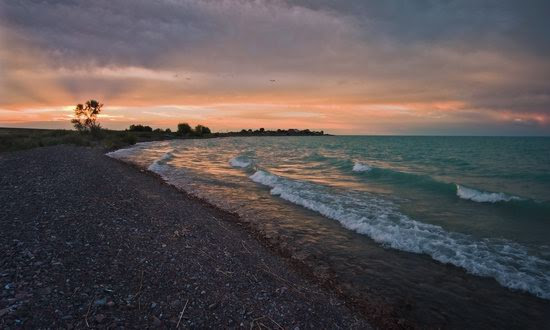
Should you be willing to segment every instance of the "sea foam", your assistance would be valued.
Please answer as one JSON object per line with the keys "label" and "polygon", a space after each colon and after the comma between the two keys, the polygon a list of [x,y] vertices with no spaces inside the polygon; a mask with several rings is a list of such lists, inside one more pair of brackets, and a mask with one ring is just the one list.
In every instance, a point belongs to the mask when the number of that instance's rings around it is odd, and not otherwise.
{"label": "sea foam", "polygon": [[229,164],[234,167],[242,168],[246,168],[252,165],[252,160],[251,160],[244,156],[233,157],[229,162]]}
{"label": "sea foam", "polygon": [[370,171],[373,169],[368,165],[363,163],[357,162],[355,162],[353,168],[351,169],[355,172],[365,172]]}
{"label": "sea foam", "polygon": [[392,202],[367,193],[355,193],[347,191],[339,191],[311,183],[289,179],[260,170],[249,176],[251,180],[271,188],[270,193],[283,199],[319,213],[340,223],[343,227],[365,235],[385,246],[400,250],[416,253],[424,253],[443,263],[448,263],[465,269],[474,275],[493,277],[503,286],[528,292],[545,299],[550,299],[550,262],[528,254],[527,249],[519,244],[501,239],[475,239],[467,235],[447,231],[439,226],[416,221],[401,213]]}
{"label": "sea foam", "polygon": [[456,184],[457,191],[456,193],[459,198],[474,201],[474,202],[487,203],[506,202],[514,200],[520,200],[520,198],[516,196],[511,196],[503,193],[487,192],[481,191]]}
{"label": "sea foam", "polygon": [[167,165],[166,163],[172,159],[173,159],[174,155],[170,152],[166,152],[166,153],[162,155],[159,159],[155,160],[152,164],[148,166],[148,170],[155,173],[160,175],[163,176],[163,173]]}

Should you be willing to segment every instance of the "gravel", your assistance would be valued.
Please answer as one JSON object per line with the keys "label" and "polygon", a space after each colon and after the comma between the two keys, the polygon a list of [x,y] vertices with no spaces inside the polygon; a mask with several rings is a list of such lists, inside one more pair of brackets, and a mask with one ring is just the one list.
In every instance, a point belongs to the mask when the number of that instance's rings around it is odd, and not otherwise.
{"label": "gravel", "polygon": [[370,328],[363,314],[351,309],[335,293],[303,275],[289,260],[278,255],[244,229],[233,216],[176,190],[154,176],[104,156],[100,149],[65,146],[56,146],[0,154],[0,328],[116,328],[120,327],[193,328],[283,328],[296,329],[341,328]]}

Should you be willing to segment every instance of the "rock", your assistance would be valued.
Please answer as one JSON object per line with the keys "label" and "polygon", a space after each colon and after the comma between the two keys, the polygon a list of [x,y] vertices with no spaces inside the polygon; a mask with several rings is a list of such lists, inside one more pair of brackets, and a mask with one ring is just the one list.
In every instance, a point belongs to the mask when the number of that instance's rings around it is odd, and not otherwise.
{"label": "rock", "polygon": [[12,310],[8,307],[8,308],[1,309],[0,312],[0,318],[7,314]]}
{"label": "rock", "polygon": [[106,302],[106,298],[102,298],[97,300],[93,303],[97,306],[102,306],[106,305],[107,301]]}
{"label": "rock", "polygon": [[161,327],[162,325],[162,321],[158,318],[155,316],[153,316],[152,321],[153,321],[153,325],[156,327]]}
{"label": "rock", "polygon": [[98,314],[95,316],[95,320],[99,323],[102,323],[105,319],[106,318],[104,314]]}
{"label": "rock", "polygon": [[45,287],[47,288],[42,288],[37,290],[38,293],[42,295],[47,295],[51,293],[52,289],[49,287]]}
{"label": "rock", "polygon": [[31,296],[31,295],[28,294],[23,292],[21,292],[15,295],[15,297],[16,300],[22,300],[27,298]]}
{"label": "rock", "polygon": [[176,308],[180,306],[181,304],[180,300],[176,300],[172,301],[170,305],[172,308]]}

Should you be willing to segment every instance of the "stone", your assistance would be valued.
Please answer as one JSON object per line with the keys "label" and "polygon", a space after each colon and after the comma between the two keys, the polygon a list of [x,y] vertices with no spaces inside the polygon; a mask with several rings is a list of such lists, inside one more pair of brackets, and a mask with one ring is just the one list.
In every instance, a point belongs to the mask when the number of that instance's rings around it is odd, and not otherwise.
{"label": "stone", "polygon": [[107,301],[106,302],[106,298],[102,298],[97,300],[93,303],[97,306],[102,306],[106,305]]}
{"label": "stone", "polygon": [[156,327],[161,327],[162,325],[162,321],[158,318],[155,316],[153,316],[152,321],[153,321],[153,325]]}
{"label": "stone", "polygon": [[102,323],[105,319],[106,318],[104,314],[98,314],[95,316],[95,320],[99,323]]}

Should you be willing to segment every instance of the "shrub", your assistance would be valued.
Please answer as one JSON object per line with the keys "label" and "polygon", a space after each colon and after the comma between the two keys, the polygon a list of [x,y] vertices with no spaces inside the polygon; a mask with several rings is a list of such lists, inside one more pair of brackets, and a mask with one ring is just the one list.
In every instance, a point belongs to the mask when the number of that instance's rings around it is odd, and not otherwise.
{"label": "shrub", "polygon": [[152,132],[153,130],[150,126],[146,126],[139,124],[137,125],[130,125],[129,130],[129,131],[142,132]]}
{"label": "shrub", "polygon": [[104,145],[109,150],[122,148],[131,145],[135,144],[137,141],[137,139],[135,135],[131,133],[126,132],[122,132],[125,134],[117,134],[113,136],[112,136],[105,140]]}
{"label": "shrub", "polygon": [[194,131],[196,136],[201,136],[211,134],[211,130],[207,127],[202,125],[197,125]]}
{"label": "shrub", "polygon": [[125,143],[132,145],[136,143],[137,142],[137,138],[132,134],[126,134],[121,140]]}
{"label": "shrub", "polygon": [[179,123],[177,127],[177,134],[182,136],[191,134],[193,131],[191,127],[188,123]]}

